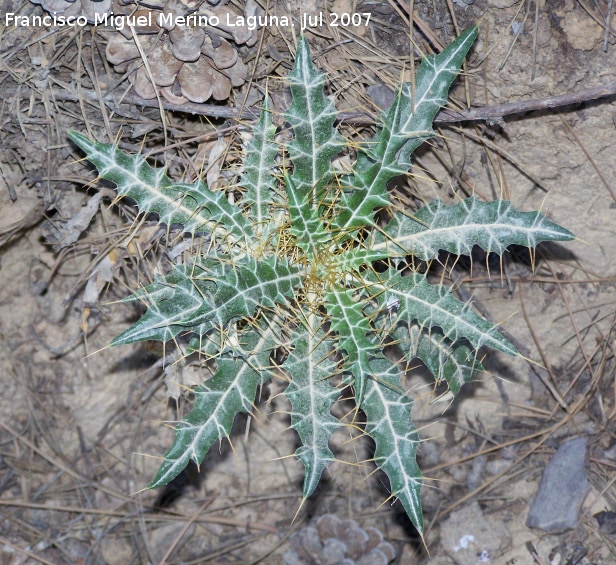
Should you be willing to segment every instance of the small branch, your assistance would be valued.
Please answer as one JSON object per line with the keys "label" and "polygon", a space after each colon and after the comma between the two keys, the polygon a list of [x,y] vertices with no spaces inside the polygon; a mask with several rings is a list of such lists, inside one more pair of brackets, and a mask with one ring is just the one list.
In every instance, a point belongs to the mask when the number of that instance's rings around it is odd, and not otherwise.
{"label": "small branch", "polygon": [[[449,108],[442,109],[436,117],[433,123],[455,123],[467,121],[497,121],[506,116],[534,111],[550,109],[596,100],[611,96],[616,95],[616,81],[603,86],[596,87],[573,93],[543,98],[520,101],[463,110],[457,110]],[[258,112],[249,108],[240,109],[233,107],[207,104],[187,103],[182,105],[174,104],[162,99],[162,105],[165,110],[202,115],[216,118],[249,120],[258,118]],[[111,94],[106,96],[102,99],[108,107],[116,112],[121,104],[128,104],[144,107],[159,108],[157,100],[145,100],[132,92],[122,97]],[[357,124],[370,124],[375,122],[374,116],[367,113],[355,112],[340,112],[337,119],[342,122]],[[54,93],[56,100],[78,100],[78,95],[69,91],[61,90]],[[97,94],[93,91],[81,91],[81,95],[90,102],[98,101]]]}
{"label": "small branch", "polygon": [[551,109],[590,101],[616,95],[616,81],[607,85],[567,94],[537,99],[526,100],[465,110],[455,110],[448,108],[441,110],[434,122],[446,123],[466,121],[499,120],[505,116],[539,110]]}
{"label": "small branch", "polygon": [[583,144],[580,138],[574,130],[561,114],[558,114],[562,122],[574,139],[588,160],[595,170],[615,203],[616,203],[616,192],[612,188],[610,184],[606,178],[602,173],[601,169],[597,165],[595,161],[590,154]]}
{"label": "small branch", "polygon": [[[161,105],[166,110],[194,114],[203,115],[215,118],[232,119],[258,119],[258,113],[246,107],[242,112],[237,108],[233,107],[207,104],[201,104],[189,102],[181,105],[168,102],[167,100],[161,99]],[[111,110],[121,114],[120,106],[125,104],[150,108],[160,108],[157,99],[149,100],[144,99],[134,93],[130,93],[122,96],[111,94],[103,97],[103,101]],[[74,101],[78,100],[78,94],[65,90],[54,91],[55,100],[70,101]],[[97,94],[93,91],[83,91],[79,94],[89,102],[93,102],[98,100]]]}
{"label": "small branch", "polygon": [[605,29],[603,47],[603,51],[607,53],[608,49],[609,35],[611,21],[611,17],[613,0],[608,0],[607,10],[606,14],[605,23]]}

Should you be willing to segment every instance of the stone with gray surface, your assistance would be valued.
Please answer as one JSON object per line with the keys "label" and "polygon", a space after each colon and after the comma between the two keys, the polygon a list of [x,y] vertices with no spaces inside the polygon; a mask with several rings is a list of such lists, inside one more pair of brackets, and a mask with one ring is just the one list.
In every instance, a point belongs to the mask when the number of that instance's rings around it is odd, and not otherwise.
{"label": "stone with gray surface", "polygon": [[526,523],[528,527],[538,528],[548,532],[558,532],[575,528],[578,521],[581,507],[590,487],[587,480],[585,468],[586,446],[587,442],[586,438],[578,438],[568,441],[561,445],[548,464],[545,469],[536,495],[532,503]]}

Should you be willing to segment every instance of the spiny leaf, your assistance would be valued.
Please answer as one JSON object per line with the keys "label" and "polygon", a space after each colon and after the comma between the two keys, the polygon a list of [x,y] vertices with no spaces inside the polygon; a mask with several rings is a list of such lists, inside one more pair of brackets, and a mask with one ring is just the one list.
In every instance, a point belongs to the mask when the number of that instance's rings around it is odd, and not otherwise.
{"label": "spiny leaf", "polygon": [[286,260],[279,260],[274,257],[270,257],[259,261],[251,258],[228,269],[224,276],[215,279],[217,290],[214,300],[215,310],[213,314],[222,328],[231,320],[253,315],[260,308],[266,307],[273,308],[278,304],[286,304],[288,299],[294,297],[294,290],[301,285],[301,277],[297,268],[289,266]]}
{"label": "spiny leaf", "polygon": [[245,212],[253,224],[255,233],[262,234],[270,229],[272,214],[271,206],[274,202],[279,203],[280,199],[276,191],[276,180],[274,173],[278,148],[274,141],[275,129],[272,120],[269,104],[266,97],[259,120],[253,127],[253,137],[247,145],[244,163],[244,171],[239,185],[246,189],[241,202],[245,207]]}
{"label": "spiny leaf", "polygon": [[400,372],[398,367],[383,357],[373,361],[378,378],[367,380],[366,391],[361,407],[366,415],[366,432],[375,442],[376,446],[374,458],[376,465],[387,474],[390,482],[392,496],[400,500],[413,524],[422,535],[423,531],[423,519],[420,494],[422,483],[422,476],[416,461],[416,454],[419,443],[419,437],[411,418],[412,401],[401,391]]}
{"label": "spiny leaf", "polygon": [[260,333],[254,330],[244,333],[244,346],[222,356],[218,361],[218,369],[213,377],[195,390],[195,403],[193,409],[176,428],[176,436],[172,446],[166,454],[163,463],[147,488],[152,488],[168,484],[172,480],[186,467],[191,459],[199,466],[215,441],[221,441],[229,435],[236,415],[241,412],[251,412],[258,385],[271,377],[269,358],[270,352],[277,344],[272,328],[266,328]]}
{"label": "spiny leaf", "polygon": [[353,299],[353,290],[332,290],[325,295],[325,304],[331,324],[331,330],[339,333],[338,343],[340,349],[344,350],[347,354],[344,365],[344,369],[352,374],[354,378],[356,403],[360,404],[364,394],[367,378],[373,374],[369,362],[370,358],[376,354],[377,348],[371,341],[369,337],[373,332],[368,320],[364,315],[361,309],[361,304]]}
{"label": "spiny leaf", "polygon": [[[212,326],[205,323],[213,316],[215,285],[211,280],[199,278],[210,272],[197,264],[191,265],[177,265],[168,277],[160,277],[152,284],[138,291],[128,298],[132,301],[141,300],[148,308],[146,314],[138,321],[112,341],[112,346],[129,344],[149,340],[168,341],[183,331],[191,331],[203,336]],[[218,274],[222,274],[223,265],[219,265]]]}
{"label": "spiny leaf", "polygon": [[376,251],[370,246],[374,238],[371,234],[366,244],[362,243],[356,246],[346,250],[332,257],[329,264],[330,269],[342,274],[357,270],[364,266],[368,265],[373,262],[388,259],[390,255],[386,246]]}
{"label": "spiny leaf", "polygon": [[432,135],[432,122],[438,111],[446,102],[449,87],[459,72],[463,61],[477,35],[477,27],[470,27],[438,55],[430,55],[424,58],[412,83],[404,83],[398,93],[392,106],[382,122],[373,140],[362,145],[354,169],[354,175],[344,183],[353,188],[343,194],[341,212],[334,221],[334,227],[343,231],[372,224],[373,209],[390,205],[386,186],[389,180],[406,173],[410,165],[410,154]]}
{"label": "spiny leaf", "polygon": [[363,243],[334,257],[331,265],[341,272],[355,270],[371,262],[386,259],[400,259],[410,255],[426,261],[435,258],[440,250],[447,251],[457,255],[471,255],[473,246],[477,245],[489,253],[503,254],[510,245],[519,245],[532,248],[545,241],[567,241],[576,238],[570,231],[548,220],[545,215],[538,211],[524,212],[516,210],[511,202],[503,200],[484,202],[474,197],[470,197],[454,205],[447,205],[438,199],[421,208],[412,217],[397,211],[383,231],[374,230]]}
{"label": "spiny leaf", "polygon": [[574,235],[566,229],[551,222],[541,212],[522,212],[515,209],[511,202],[503,200],[484,202],[474,197],[470,197],[455,205],[445,205],[438,199],[421,208],[412,217],[397,212],[385,229],[385,235],[376,236],[379,240],[370,249],[375,255],[386,250],[393,256],[413,255],[424,260],[429,260],[435,257],[441,249],[458,255],[470,255],[474,245],[478,245],[487,252],[502,255],[508,246],[512,244],[533,248],[543,241],[565,241],[574,239]]}
{"label": "spiny leaf", "polygon": [[452,393],[456,395],[463,385],[474,379],[484,368],[477,356],[477,351],[464,341],[457,341],[453,343],[445,337],[439,328],[426,329],[415,323],[398,325],[393,333],[397,344],[402,350],[408,362],[415,358],[420,359],[432,373],[437,383],[443,380],[447,382]]}
{"label": "spiny leaf", "polygon": [[301,278],[296,269],[288,266],[286,261],[267,258],[261,261],[246,259],[236,264],[212,261],[198,264],[177,266],[171,275],[136,293],[133,297],[144,301],[148,307],[146,314],[137,322],[113,341],[111,345],[120,345],[155,339],[167,341],[183,331],[197,333],[200,337],[217,326],[223,329],[231,320],[253,315],[259,308],[266,307],[274,308],[278,304],[285,304],[293,295],[294,288],[300,286]]}
{"label": "spiny leaf", "polygon": [[445,336],[452,341],[468,340],[476,349],[484,345],[513,356],[518,355],[518,351],[508,340],[498,333],[496,327],[472,311],[471,306],[456,299],[450,290],[443,286],[431,285],[423,274],[414,273],[403,277],[396,271],[391,269],[378,276],[380,282],[370,285],[371,292],[377,295],[381,308],[385,308],[388,301],[393,300],[399,304],[397,314],[398,320],[409,323],[415,321],[425,328],[440,328]]}
{"label": "spiny leaf", "polygon": [[329,413],[332,405],[338,398],[341,392],[329,384],[329,379],[336,373],[336,364],[329,358],[331,342],[325,338],[325,334],[318,326],[319,321],[313,314],[309,314],[304,325],[298,326],[291,334],[289,341],[290,352],[283,366],[291,377],[285,393],[292,405],[291,418],[292,427],[299,433],[302,445],[295,453],[305,467],[305,476],[303,492],[304,498],[309,497],[314,491],[325,468],[335,459],[328,445],[331,434],[342,424]]}
{"label": "spiny leaf", "polygon": [[287,198],[287,206],[291,223],[289,231],[296,239],[296,244],[308,254],[309,258],[314,257],[320,245],[329,240],[331,236],[325,228],[322,220],[320,216],[318,208],[312,208],[310,200],[303,195],[299,193],[291,176],[285,174],[285,183]]}
{"label": "spiny leaf", "polygon": [[323,188],[327,186],[333,175],[331,160],[344,146],[343,139],[333,126],[337,113],[333,102],[323,94],[325,76],[314,69],[311,61],[309,46],[306,38],[302,35],[299,40],[293,69],[288,76],[292,97],[292,103],[285,116],[294,131],[294,139],[287,147],[293,166],[292,180],[299,195],[310,202],[312,208],[321,197]]}
{"label": "spiny leaf", "polygon": [[129,197],[136,201],[142,213],[157,213],[160,222],[169,225],[177,223],[183,225],[185,231],[190,233],[207,232],[230,238],[231,243],[251,236],[251,226],[243,216],[240,209],[229,204],[224,192],[212,192],[200,180],[192,184],[182,183],[173,183],[166,175],[163,169],[154,169],[139,155],[127,155],[115,145],[95,142],[76,132],[71,131],[67,133],[72,141],[86,153],[88,160],[95,165],[101,177],[116,184],[119,195]]}

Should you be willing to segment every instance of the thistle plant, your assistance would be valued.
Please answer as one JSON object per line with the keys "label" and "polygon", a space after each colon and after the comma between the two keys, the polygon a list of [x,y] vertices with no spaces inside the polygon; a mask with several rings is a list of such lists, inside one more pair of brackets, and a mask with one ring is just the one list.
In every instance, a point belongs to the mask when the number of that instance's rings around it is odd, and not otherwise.
{"label": "thistle plant", "polygon": [[[127,155],[114,145],[95,142],[74,131],[69,134],[104,178],[116,184],[119,196],[133,199],[143,213],[157,213],[160,223],[182,226],[187,235],[202,234],[206,242],[190,259],[129,297],[148,306],[142,318],[111,342],[114,346],[150,340],[175,341],[186,354],[193,352],[216,362],[216,372],[194,391],[193,410],[177,425],[175,440],[149,487],[165,486],[193,460],[199,466],[212,445],[228,437],[236,414],[252,411],[259,387],[275,376],[286,375],[291,424],[302,442],[295,454],[305,467],[304,500],[313,493],[325,469],[336,459],[328,444],[332,433],[343,424],[330,412],[345,386],[352,392],[357,408],[355,420],[375,442],[374,462],[389,478],[392,498],[399,499],[418,532],[423,533],[421,498],[422,475],[415,459],[420,439],[411,419],[412,399],[405,388],[404,377],[413,360],[420,359],[439,382],[445,381],[454,395],[482,369],[478,351],[485,346],[515,357],[519,353],[512,344],[442,283],[431,283],[425,267],[442,251],[468,255],[474,245],[500,255],[512,244],[534,248],[540,241],[573,240],[572,233],[548,220],[541,212],[519,212],[507,201],[484,202],[472,196],[450,206],[437,199],[413,212],[394,205],[387,190],[388,181],[409,171],[412,152],[433,135],[432,123],[478,32],[470,27],[440,54],[425,57],[413,81],[401,86],[390,109],[379,118],[374,137],[356,146],[356,160],[351,170],[341,171],[331,164],[349,145],[333,126],[337,115],[333,101],[324,94],[324,76],[313,68],[306,38],[299,39],[294,68],[288,76],[293,101],[285,116],[294,138],[280,148],[267,102],[252,132],[238,185],[214,192],[199,180],[191,184],[174,181],[137,155]],[[384,352],[391,342],[397,344],[398,360]]]}

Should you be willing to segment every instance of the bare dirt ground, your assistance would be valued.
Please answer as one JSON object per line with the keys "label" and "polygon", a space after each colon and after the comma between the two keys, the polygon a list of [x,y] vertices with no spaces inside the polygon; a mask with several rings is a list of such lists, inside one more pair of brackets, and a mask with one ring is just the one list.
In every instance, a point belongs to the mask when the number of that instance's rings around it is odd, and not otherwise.
{"label": "bare dirt ground", "polygon": [[[451,278],[518,342],[529,361],[491,354],[484,364],[490,370],[453,400],[439,399],[419,370],[408,384],[416,389],[415,419],[424,439],[419,460],[425,475],[426,551],[399,505],[387,503],[386,479],[366,464],[334,464],[317,493],[294,518],[301,499],[302,464],[286,456],[296,449],[296,438],[284,413],[283,382],[271,384],[252,418],[238,418],[232,440],[207,456],[200,473],[192,469],[166,492],[143,491],[174,436],[170,422],[187,412],[191,396],[184,390],[199,380],[190,367],[163,365],[159,346],[105,347],[141,314],[136,306],[113,303],[154,276],[173,236],[126,204],[112,205],[112,185],[94,182],[95,174],[65,135],[70,128],[135,152],[146,150],[177,179],[212,170],[212,150],[230,148],[223,166],[209,180],[222,183],[236,171],[241,140],[232,119],[170,109],[170,101],[118,104],[121,95],[134,96],[126,67],[115,70],[105,57],[105,46],[117,32],[109,28],[0,26],[0,32],[0,380],[0,562],[9,564],[282,563],[291,534],[326,512],[355,520],[363,527],[377,527],[396,551],[395,563],[607,564],[616,562],[616,530],[595,518],[602,511],[616,512],[616,434],[615,328],[616,310],[616,96],[484,121],[439,124],[438,135],[419,151],[412,177],[392,188],[406,206],[437,196],[449,201],[474,193],[487,199],[505,197],[524,210],[540,209],[580,238],[574,243],[541,247],[533,261],[525,250],[512,249],[501,266],[481,256],[459,263]],[[451,97],[457,108],[491,106],[577,92],[616,82],[616,30],[606,27],[607,1],[428,0],[411,3],[414,26],[409,25],[409,4],[310,0],[299,3],[267,2],[270,14],[371,12],[371,25],[362,28],[321,26],[308,34],[318,66],[327,72],[340,111],[374,113],[384,92],[412,74],[410,44],[416,43],[415,55],[436,50],[469,25],[480,22],[479,37]],[[588,438],[587,471],[590,487],[576,529],[553,535],[525,526],[526,517],[546,463],[566,438]],[[217,108],[237,108],[259,102],[266,84],[279,111],[286,104],[283,78],[291,67],[296,30],[268,27],[258,30],[255,44],[236,47],[250,74]],[[371,446],[339,432],[334,440],[341,461],[369,461]],[[41,6],[9,0],[1,0],[0,13],[44,14]],[[360,136],[368,127],[349,121],[343,128],[346,136]]]}

